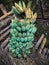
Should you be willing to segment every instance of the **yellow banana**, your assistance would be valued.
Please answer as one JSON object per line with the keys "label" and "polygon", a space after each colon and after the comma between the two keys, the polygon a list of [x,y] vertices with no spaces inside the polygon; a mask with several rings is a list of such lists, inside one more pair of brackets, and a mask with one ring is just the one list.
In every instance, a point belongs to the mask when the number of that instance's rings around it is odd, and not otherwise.
{"label": "yellow banana", "polygon": [[32,12],[30,8],[28,8],[25,13],[26,14],[26,18],[30,18],[29,19],[33,16],[31,16]]}
{"label": "yellow banana", "polygon": [[26,5],[25,5],[24,1],[22,1],[23,9],[24,12],[26,9]]}
{"label": "yellow banana", "polygon": [[16,2],[15,5],[16,9],[17,8],[19,12],[23,12],[23,10]]}
{"label": "yellow banana", "polygon": [[37,17],[37,13],[35,12],[33,16],[32,14],[32,19],[36,19]]}

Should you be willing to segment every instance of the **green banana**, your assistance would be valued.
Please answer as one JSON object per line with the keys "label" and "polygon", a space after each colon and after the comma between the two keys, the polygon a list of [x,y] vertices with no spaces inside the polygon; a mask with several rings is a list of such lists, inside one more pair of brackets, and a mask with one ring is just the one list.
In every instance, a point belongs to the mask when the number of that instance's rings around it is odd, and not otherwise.
{"label": "green banana", "polygon": [[26,9],[26,5],[25,5],[24,1],[22,1],[23,9],[24,12]]}
{"label": "green banana", "polygon": [[29,1],[27,5],[27,8],[30,8],[32,3],[32,1]]}
{"label": "green banana", "polygon": [[23,9],[16,3],[15,2],[15,6],[19,12],[23,12]]}
{"label": "green banana", "polygon": [[23,2],[19,1],[19,5],[22,9],[22,3]]}
{"label": "green banana", "polygon": [[12,7],[12,12],[16,15],[21,13],[13,6]]}

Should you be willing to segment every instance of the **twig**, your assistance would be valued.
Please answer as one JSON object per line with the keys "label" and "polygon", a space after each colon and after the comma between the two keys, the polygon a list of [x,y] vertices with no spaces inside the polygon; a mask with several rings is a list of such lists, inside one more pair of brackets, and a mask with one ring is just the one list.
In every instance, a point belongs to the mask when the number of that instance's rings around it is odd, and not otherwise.
{"label": "twig", "polygon": [[10,25],[5,28],[6,29],[1,30],[0,34],[4,33],[6,31],[10,28]]}
{"label": "twig", "polygon": [[9,37],[1,44],[1,48],[4,48],[8,43],[10,38]]}
{"label": "twig", "polygon": [[0,30],[5,27],[9,24],[10,24],[11,21],[10,20],[12,19],[8,18],[6,19],[1,21],[0,24]]}
{"label": "twig", "polygon": [[10,32],[10,28],[8,31],[1,35],[3,36],[0,37],[0,41],[2,41]]}
{"label": "twig", "polygon": [[2,9],[3,14],[6,14],[7,13],[6,9],[3,5],[2,3],[0,6],[1,11]]}
{"label": "twig", "polygon": [[42,54],[45,55],[48,49],[46,48],[44,48]]}
{"label": "twig", "polygon": [[1,20],[12,14],[12,11],[9,12],[4,15],[0,17],[0,21]]}
{"label": "twig", "polygon": [[15,61],[14,63],[14,59],[9,53],[9,56],[11,59],[13,63],[13,65],[16,65]]}
{"label": "twig", "polygon": [[5,27],[10,24],[11,20],[12,19],[16,16],[14,15],[11,16],[1,21],[0,22],[0,30],[1,30]]}
{"label": "twig", "polygon": [[35,49],[39,49],[38,48],[42,41],[44,37],[44,35],[43,33],[35,46]]}
{"label": "twig", "polygon": [[44,38],[40,48],[39,51],[40,55],[44,47],[46,42],[46,38]]}
{"label": "twig", "polygon": [[9,44],[7,44],[6,48],[5,46],[5,51],[7,51],[9,47]]}

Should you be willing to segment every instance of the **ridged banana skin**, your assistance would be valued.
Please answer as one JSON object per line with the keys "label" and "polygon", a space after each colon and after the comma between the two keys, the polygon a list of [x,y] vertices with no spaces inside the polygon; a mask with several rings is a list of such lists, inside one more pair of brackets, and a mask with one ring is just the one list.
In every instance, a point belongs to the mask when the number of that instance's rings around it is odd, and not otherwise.
{"label": "ridged banana skin", "polygon": [[32,19],[36,19],[37,17],[37,13],[36,12],[32,15]]}
{"label": "ridged banana skin", "polygon": [[13,6],[12,7],[12,12],[16,15],[21,13]]}
{"label": "ridged banana skin", "polygon": [[15,6],[19,12],[23,12],[23,9],[16,3],[15,2]]}
{"label": "ridged banana skin", "polygon": [[31,16],[32,12],[30,8],[28,8],[25,13],[26,13],[26,18],[30,18],[29,19],[33,16]]}
{"label": "ridged banana skin", "polygon": [[19,5],[22,9],[22,3],[23,2],[19,1]]}
{"label": "ridged banana skin", "polygon": [[24,12],[26,10],[26,6],[24,1],[22,1],[23,9]]}

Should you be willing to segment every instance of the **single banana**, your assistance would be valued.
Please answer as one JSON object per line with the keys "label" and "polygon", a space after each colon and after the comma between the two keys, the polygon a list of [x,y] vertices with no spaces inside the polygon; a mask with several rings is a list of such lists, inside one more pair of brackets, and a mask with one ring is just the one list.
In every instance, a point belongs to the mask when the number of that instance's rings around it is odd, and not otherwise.
{"label": "single banana", "polygon": [[32,14],[32,19],[36,19],[37,17],[37,13],[35,12],[33,16]]}
{"label": "single banana", "polygon": [[23,9],[24,12],[26,10],[26,6],[24,1],[22,1]]}
{"label": "single banana", "polygon": [[13,6],[12,7],[12,12],[16,15],[21,13]]}
{"label": "single banana", "polygon": [[19,3],[19,5],[22,9],[22,4],[20,0]]}
{"label": "single banana", "polygon": [[23,12],[23,9],[16,3],[15,2],[15,6],[19,12]]}
{"label": "single banana", "polygon": [[26,18],[29,18],[30,20],[32,12],[30,8],[28,8],[25,13],[26,14]]}

